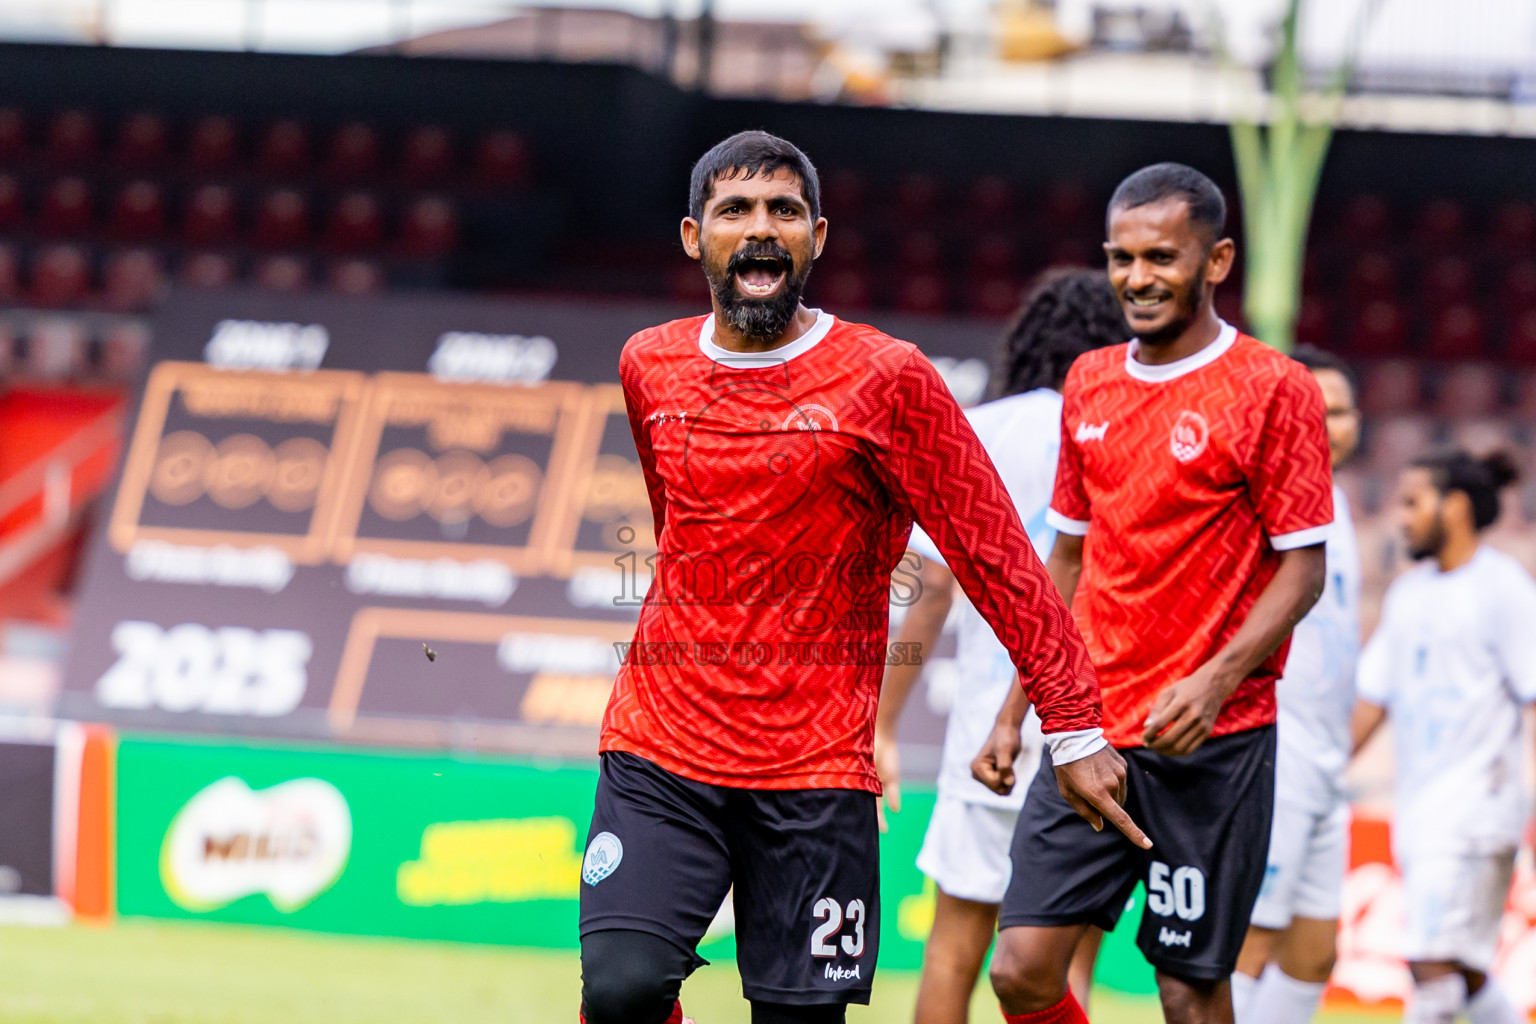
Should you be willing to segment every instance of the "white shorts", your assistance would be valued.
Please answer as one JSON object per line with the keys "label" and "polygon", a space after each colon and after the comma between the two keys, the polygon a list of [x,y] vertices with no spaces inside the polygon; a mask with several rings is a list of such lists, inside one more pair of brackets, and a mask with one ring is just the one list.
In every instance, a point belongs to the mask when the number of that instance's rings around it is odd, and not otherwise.
{"label": "white shorts", "polygon": [[1274,810],[1268,858],[1263,883],[1251,917],[1252,925],[1282,931],[1296,916],[1326,921],[1339,919],[1348,848],[1349,814],[1347,805],[1341,802],[1330,812],[1321,815],[1277,800]]}
{"label": "white shorts", "polygon": [[1010,847],[1019,812],[965,801],[940,791],[916,863],[919,870],[934,881],[941,891],[952,897],[983,903],[1000,904],[1011,877]]}
{"label": "white shorts", "polygon": [[1471,855],[1429,854],[1406,857],[1401,864],[1407,924],[1402,953],[1409,962],[1451,962],[1486,973],[1494,964],[1503,914],[1507,903],[1514,868],[1515,851],[1501,853]]}

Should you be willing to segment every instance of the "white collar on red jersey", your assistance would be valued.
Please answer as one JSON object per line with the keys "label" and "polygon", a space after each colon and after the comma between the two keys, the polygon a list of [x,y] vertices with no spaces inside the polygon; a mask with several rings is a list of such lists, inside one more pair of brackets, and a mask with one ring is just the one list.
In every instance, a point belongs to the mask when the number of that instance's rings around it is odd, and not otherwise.
{"label": "white collar on red jersey", "polygon": [[1221,320],[1221,330],[1214,341],[1191,355],[1170,363],[1158,364],[1145,364],[1134,359],[1140,343],[1134,338],[1128,345],[1125,362],[1126,372],[1135,379],[1150,383],[1166,382],[1190,373],[1215,361],[1233,346],[1238,336],[1236,328]]}
{"label": "white collar on red jersey", "polygon": [[704,321],[699,334],[699,348],[704,355],[715,362],[738,368],[777,364],[791,360],[811,349],[827,335],[834,323],[836,317],[819,309],[812,309],[818,317],[811,329],[792,342],[768,351],[745,353],[725,349],[714,343],[715,317],[712,313]]}

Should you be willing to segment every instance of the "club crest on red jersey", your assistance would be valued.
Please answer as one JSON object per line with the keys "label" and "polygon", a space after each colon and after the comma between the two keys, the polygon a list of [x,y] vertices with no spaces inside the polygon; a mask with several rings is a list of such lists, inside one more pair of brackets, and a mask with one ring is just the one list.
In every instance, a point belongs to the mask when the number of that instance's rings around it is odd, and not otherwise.
{"label": "club crest on red jersey", "polygon": [[793,429],[818,431],[827,430],[838,431],[838,422],[834,413],[824,406],[816,404],[796,405],[795,410],[783,422],[782,429]]}
{"label": "club crest on red jersey", "polygon": [[1186,463],[1199,456],[1206,449],[1209,438],[1209,427],[1207,421],[1200,413],[1186,410],[1180,413],[1173,427],[1170,437],[1170,451],[1180,463]]}

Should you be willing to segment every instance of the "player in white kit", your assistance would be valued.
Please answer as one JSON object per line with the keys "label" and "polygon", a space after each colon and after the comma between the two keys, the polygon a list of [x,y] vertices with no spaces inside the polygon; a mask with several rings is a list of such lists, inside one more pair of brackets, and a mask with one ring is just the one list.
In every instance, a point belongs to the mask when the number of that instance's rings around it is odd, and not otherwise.
{"label": "player in white kit", "polygon": [[[998,908],[1011,876],[1010,845],[1027,784],[1002,797],[971,778],[971,760],[991,733],[1006,695],[1017,682],[1017,670],[985,621],[963,597],[957,628],[957,688],[948,714],[936,803],[916,866],[937,884],[935,918],[926,949],[915,1017],[917,1024],[962,1024],[995,931]],[[1044,559],[1055,539],[1045,522],[1058,459],[1062,399],[1059,390],[1074,359],[1086,350],[1127,342],[1131,333],[1102,271],[1048,270],[1030,290],[1018,318],[1003,342],[993,390],[1005,397],[968,409],[967,417],[998,470],[1037,552]],[[920,643],[925,656],[937,641],[953,600],[954,582],[936,546],[916,527],[908,546],[922,557],[921,592],[907,612],[895,641]],[[901,664],[886,669],[876,725],[875,759],[892,812],[900,808],[900,766],[895,735],[902,709],[923,668]],[[1036,773],[1042,743],[1038,719],[1029,711],[1015,777],[1028,780]],[[1074,984],[1083,1005],[1100,934],[1095,931],[1074,965]]]}
{"label": "player in white kit", "polygon": [[[1355,671],[1360,639],[1360,557],[1347,497],[1336,483],[1333,489],[1335,521],[1326,544],[1327,573],[1324,593],[1295,629],[1284,673],[1276,688],[1279,703],[1275,806],[1265,878],[1232,982],[1234,1013],[1239,1024],[1304,1024],[1313,1018],[1336,957],[1335,944],[1347,854],[1349,815],[1342,777],[1351,755],[1350,719],[1355,699]],[[1311,370],[1324,396],[1332,467],[1336,469],[1356,450],[1360,426],[1353,376],[1341,358],[1310,346],[1299,346],[1292,356]]]}
{"label": "player in white kit", "polygon": [[1396,768],[1393,846],[1403,879],[1407,921],[1402,951],[1415,981],[1406,1019],[1413,1024],[1449,1024],[1464,1012],[1474,1024],[1518,1024],[1524,1020],[1490,975],[1517,850],[1531,806],[1522,781],[1521,710],[1536,699],[1536,584],[1515,559],[1480,542],[1479,534],[1499,515],[1499,492],[1517,477],[1510,459],[1498,453],[1479,460],[1459,452],[1418,460],[1401,475],[1400,507],[1408,553],[1424,563],[1394,579],[1385,596],[1381,621],[1362,654],[1357,681],[1359,698],[1353,728],[1356,749],[1391,715]]}

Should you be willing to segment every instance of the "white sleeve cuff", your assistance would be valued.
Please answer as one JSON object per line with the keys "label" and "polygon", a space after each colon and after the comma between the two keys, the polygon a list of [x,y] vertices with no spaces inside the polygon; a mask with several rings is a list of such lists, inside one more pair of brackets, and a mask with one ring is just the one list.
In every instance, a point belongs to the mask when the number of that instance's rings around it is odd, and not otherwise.
{"label": "white sleeve cuff", "polygon": [[1269,541],[1275,551],[1285,551],[1325,543],[1329,538],[1334,524],[1331,523],[1290,533],[1272,536]]}
{"label": "white sleeve cuff", "polygon": [[1090,522],[1071,519],[1059,513],[1053,508],[1048,508],[1045,515],[1046,524],[1060,533],[1072,536],[1081,537],[1087,534]]}
{"label": "white sleeve cuff", "polygon": [[1049,733],[1044,734],[1044,740],[1049,748],[1053,765],[1060,765],[1084,758],[1093,754],[1108,745],[1100,727],[1080,730]]}

